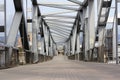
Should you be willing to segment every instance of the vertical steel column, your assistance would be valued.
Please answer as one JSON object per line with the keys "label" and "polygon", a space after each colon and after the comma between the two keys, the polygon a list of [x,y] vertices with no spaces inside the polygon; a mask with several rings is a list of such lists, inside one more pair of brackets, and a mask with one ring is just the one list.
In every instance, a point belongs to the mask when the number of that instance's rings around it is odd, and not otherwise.
{"label": "vertical steel column", "polygon": [[52,50],[53,46],[53,42],[51,36],[50,37],[50,42],[49,51],[49,55],[52,56],[53,56],[53,48]]}
{"label": "vertical steel column", "polygon": [[65,42],[64,49],[64,55],[67,55],[68,53],[68,42],[69,41]]}
{"label": "vertical steel column", "polygon": [[77,35],[77,46],[76,44],[77,48],[77,52],[78,56],[77,55],[79,61],[80,49],[80,32],[78,32]]}
{"label": "vertical steel column", "polygon": [[6,8],[7,4],[6,6],[6,0],[4,0],[4,26],[5,38],[5,45],[7,42],[7,29],[6,18],[7,14],[6,16]]}
{"label": "vertical steel column", "polygon": [[57,44],[53,43],[53,52],[55,56],[59,54],[56,52],[56,45]]}
{"label": "vertical steel column", "polygon": [[[82,55],[81,55],[81,59],[83,59],[84,60],[85,57],[85,13],[87,12],[84,9],[86,8],[83,8],[83,10],[80,11],[80,20],[81,20],[81,30],[83,30],[83,35],[82,35],[83,36],[83,40],[81,45],[82,45]],[[84,11],[83,10],[84,10]]]}
{"label": "vertical steel column", "polygon": [[49,47],[48,42],[48,37],[49,33],[47,32],[49,32],[47,28],[47,26],[43,25],[44,37],[45,41],[45,45],[46,47],[45,46],[46,50],[46,55],[48,55],[48,45]]}
{"label": "vertical steel column", "polygon": [[89,49],[93,49],[94,45],[93,47],[94,43],[95,37],[95,9],[94,0],[90,0],[88,1],[89,13],[88,11],[89,16],[88,21],[89,21],[88,25],[89,23]]}
{"label": "vertical steel column", "polygon": [[[77,30],[77,26],[76,24],[73,31],[72,44],[72,54],[75,54],[75,46],[76,38]],[[77,20],[77,22],[78,22],[78,21]]]}
{"label": "vertical steel column", "polygon": [[88,22],[88,18],[86,18],[85,21],[85,32],[84,30],[85,38],[85,54],[84,57],[85,55],[85,60],[88,60],[88,56],[89,44],[89,35]]}
{"label": "vertical steel column", "polygon": [[40,54],[45,55],[45,54],[44,50],[45,52],[44,47],[44,37],[42,37],[40,43],[41,41],[41,49]]}
{"label": "vertical steel column", "polygon": [[89,28],[88,37],[89,42],[88,53],[88,57],[90,61],[91,59],[92,51],[90,51],[94,48],[95,38],[95,3],[94,5],[95,0],[89,0],[88,3],[88,30]]}
{"label": "vertical steel column", "polygon": [[115,26],[116,30],[115,28],[116,32],[115,30],[116,34],[116,64],[120,63],[119,62],[118,51],[118,9],[117,2],[119,1],[115,0],[115,18],[116,22]]}
{"label": "vertical steel column", "polygon": [[71,49],[70,45],[71,43],[69,39],[68,44],[68,56],[70,56],[70,47]]}
{"label": "vertical steel column", "polygon": [[88,13],[87,9],[89,8],[86,7],[85,6],[80,14],[82,23],[81,27],[82,26],[84,28],[84,32],[83,34],[84,40],[84,44],[83,42],[84,45],[84,49],[83,47],[84,50],[84,54],[83,52],[84,56],[84,60],[88,60],[88,51],[87,53],[89,46],[88,48],[89,44],[89,35],[88,22]]}
{"label": "vertical steel column", "polygon": [[35,5],[33,5],[33,16],[32,29],[32,50],[34,54],[34,63],[38,62],[38,54],[37,41],[37,34],[38,20],[38,7]]}
{"label": "vertical steel column", "polygon": [[99,28],[99,53],[98,51],[99,56],[97,57],[99,57],[99,61],[105,62],[104,61],[104,56],[103,47],[105,36],[105,30],[104,26],[99,26],[102,28]]}
{"label": "vertical steel column", "polygon": [[71,56],[73,52],[72,48],[73,46],[72,41],[73,43],[73,33],[70,38],[70,54]]}

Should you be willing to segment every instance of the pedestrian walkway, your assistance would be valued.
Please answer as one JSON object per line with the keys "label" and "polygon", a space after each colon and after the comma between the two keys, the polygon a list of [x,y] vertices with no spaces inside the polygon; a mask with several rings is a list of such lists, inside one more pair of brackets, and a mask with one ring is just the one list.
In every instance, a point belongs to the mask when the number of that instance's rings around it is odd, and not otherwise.
{"label": "pedestrian walkway", "polygon": [[53,60],[50,61],[37,64],[28,65],[20,66],[14,68],[6,69],[0,71],[0,80],[120,80],[120,65],[107,64],[97,63],[82,62],[78,61],[72,61],[67,59],[67,57],[60,55],[55,57],[54,56]]}

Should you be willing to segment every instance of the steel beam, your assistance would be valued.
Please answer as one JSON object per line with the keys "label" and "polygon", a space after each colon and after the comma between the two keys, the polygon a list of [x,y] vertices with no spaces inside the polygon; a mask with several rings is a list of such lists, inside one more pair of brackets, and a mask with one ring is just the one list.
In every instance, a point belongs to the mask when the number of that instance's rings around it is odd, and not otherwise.
{"label": "steel beam", "polygon": [[51,56],[52,58],[53,54],[53,42],[51,37],[50,35],[50,40],[49,51],[49,56]]}
{"label": "steel beam", "polygon": [[71,28],[66,27],[57,25],[50,25],[49,23],[49,27],[52,28],[56,28],[60,29],[58,28],[63,29],[69,31],[71,31],[73,29]]}
{"label": "steel beam", "polygon": [[50,17],[54,17],[52,18],[56,17],[61,18],[66,18],[75,19],[77,17],[73,16],[63,15],[42,15],[43,18]]}
{"label": "steel beam", "polygon": [[79,8],[67,7],[68,6],[58,5],[54,5],[42,4],[38,4],[41,6],[51,7],[56,8],[62,9],[71,10],[78,11],[79,9]]}
{"label": "steel beam", "polygon": [[7,4],[6,2],[8,1],[4,0],[4,30],[5,34],[4,32],[5,38],[5,43],[4,44],[8,43],[7,42],[7,13],[5,12],[7,12],[6,8],[7,10],[6,6],[7,7],[6,3]]}
{"label": "steel beam", "polygon": [[37,33],[38,29],[37,31],[38,23],[38,8],[35,4],[33,7],[33,17],[32,21],[33,19],[32,24],[32,50],[34,54],[34,63],[38,62],[38,53],[37,40],[37,36],[36,36],[38,32]]}
{"label": "steel beam", "polygon": [[57,39],[59,38],[54,38],[55,41],[66,41],[68,39],[59,39],[61,38]]}
{"label": "steel beam", "polygon": [[67,51],[68,49],[68,54],[66,55],[70,56],[70,39],[67,43],[68,43],[67,47],[68,45],[67,49],[68,47]]}
{"label": "steel beam", "polygon": [[49,38],[48,40],[49,34],[49,32],[46,26],[44,25],[43,25],[44,37],[45,41],[45,45],[46,55],[50,54],[48,52],[48,48],[49,44],[48,46],[49,40],[48,42]]}
{"label": "steel beam", "polygon": [[67,38],[59,35],[56,35],[52,34],[52,37],[64,38]]}
{"label": "steel beam", "polygon": [[[76,36],[77,32],[77,24],[72,32],[73,35],[72,40],[72,54],[75,54],[75,48],[76,44],[75,46],[76,40],[76,38],[77,34]],[[78,22],[78,21],[77,20],[77,22]]]}
{"label": "steel beam", "polygon": [[82,8],[87,6],[88,5],[88,1],[90,0],[85,0],[82,2],[81,2],[77,0],[67,0],[72,2],[78,4],[81,6],[80,10],[82,10]]}
{"label": "steel beam", "polygon": [[61,43],[66,42],[66,39],[55,39],[55,43],[60,42]]}
{"label": "steel beam", "polygon": [[51,32],[54,32],[59,33],[64,35],[69,36],[69,35],[62,32],[59,32],[55,30],[52,30],[50,29]]}
{"label": "steel beam", "polygon": [[51,19],[61,20],[65,20],[68,21],[66,20],[71,21],[75,21],[75,19],[70,18],[58,17],[46,17],[43,19],[48,19],[52,20]]}
{"label": "steel beam", "polygon": [[70,30],[69,32],[59,29],[51,28],[49,29],[54,30],[56,31],[65,33],[70,34]]}
{"label": "steel beam", "polygon": [[76,54],[78,54],[77,58],[78,56],[78,60],[79,60],[80,50],[80,32],[77,33],[77,39],[76,37],[77,41],[76,39],[77,43],[76,41],[77,44],[76,45],[77,49]]}
{"label": "steel beam", "polygon": [[[20,34],[23,48],[25,49],[23,50],[29,50],[29,45],[28,41],[26,28],[24,15],[23,12],[22,1],[21,0],[17,0],[17,3],[16,0],[13,0],[14,2],[16,12],[15,13],[13,21],[11,25],[11,26],[7,40],[6,45],[9,45],[11,47],[15,47],[16,39],[16,38],[18,34],[18,30],[20,30]],[[30,58],[29,59],[30,56],[31,55],[26,53],[26,63],[28,63]],[[9,51],[8,56],[9,54],[9,60],[10,58],[9,62],[11,59],[12,51]],[[19,5],[18,3],[19,1]]]}
{"label": "steel beam", "polygon": [[51,34],[53,38],[53,36],[57,37],[64,38],[67,36],[63,36],[53,33]]}
{"label": "steel beam", "polygon": [[66,19],[54,18],[48,19],[50,18],[44,18],[44,20],[54,21],[52,20],[57,21],[63,21],[74,22],[76,20],[74,19]]}
{"label": "steel beam", "polygon": [[62,30],[67,32],[71,32],[71,29],[59,27],[52,27],[50,26],[51,29],[55,29]]}
{"label": "steel beam", "polygon": [[55,42],[57,40],[61,41],[59,40],[67,40],[67,38],[62,39],[64,38],[58,38],[54,37]]}
{"label": "steel beam", "polygon": [[89,0],[88,3],[89,11],[88,16],[89,16],[88,20],[88,24],[89,32],[88,31],[89,35],[89,49],[93,49],[95,41],[94,42],[95,38],[95,9],[94,0]]}
{"label": "steel beam", "polygon": [[60,34],[56,34],[52,32],[51,35],[53,35],[54,37],[54,35],[62,37],[68,37]]}
{"label": "steel beam", "polygon": [[42,5],[40,4],[47,5],[53,5],[66,6],[79,6],[79,5],[72,3],[66,3],[62,2],[64,3],[58,2],[60,3],[54,2],[50,2],[48,3],[38,3],[38,5]]}
{"label": "steel beam", "polygon": [[59,33],[55,32],[51,31],[53,32],[49,31],[53,34],[53,33],[64,37],[67,37],[67,35],[63,35]]}
{"label": "steel beam", "polygon": [[44,42],[44,37],[42,37],[40,43],[41,43],[41,47],[40,54],[45,55],[45,53],[44,50],[45,52],[44,45],[45,47]]}
{"label": "steel beam", "polygon": [[72,24],[59,22],[55,21],[56,22],[52,21],[45,21],[49,24],[50,24],[54,26],[55,25],[53,24],[58,25],[64,26],[63,25],[67,27],[72,28]]}
{"label": "steel beam", "polygon": [[46,16],[55,15],[68,13],[75,13],[77,11],[68,11],[64,10],[66,11],[61,11],[57,12],[59,11],[56,12],[44,14]]}
{"label": "steel beam", "polygon": [[22,18],[22,12],[16,12],[14,18],[13,23],[12,23],[10,31],[8,37],[7,41],[7,45],[14,46],[16,41],[15,42],[17,35],[20,25]]}
{"label": "steel beam", "polygon": [[[49,27],[45,20],[43,19],[42,19],[44,23],[44,25],[48,28],[49,32],[50,32],[49,28]],[[51,33],[50,34],[51,37],[53,41],[54,42],[53,38],[52,38]]]}
{"label": "steel beam", "polygon": [[51,29],[55,29],[67,32],[68,33],[72,32],[70,31],[72,30],[68,30],[64,28],[58,27],[50,27]]}
{"label": "steel beam", "polygon": [[70,55],[74,54],[73,53],[73,35],[71,35],[70,38]]}
{"label": "steel beam", "polygon": [[63,27],[72,28],[72,26],[64,24],[56,23],[51,22],[47,22],[48,26],[49,24],[53,25],[57,25]]}
{"label": "steel beam", "polygon": [[116,53],[116,64],[119,64],[119,60],[118,49],[118,5],[117,0],[115,0],[115,21],[116,19],[115,23],[116,22],[115,26],[115,30],[116,34],[115,32],[116,40],[115,42],[117,43],[115,44],[116,48],[115,46],[116,50],[115,49]]}
{"label": "steel beam", "polygon": [[84,6],[83,2],[76,0],[68,0],[68,1],[81,5],[79,6]]}
{"label": "steel beam", "polygon": [[40,9],[39,11],[39,6],[36,4],[38,3],[37,0],[30,0],[32,1],[32,5],[36,6],[38,11],[38,16],[41,16]]}
{"label": "steel beam", "polygon": [[51,22],[62,23],[70,24],[74,24],[75,23],[70,21],[66,21],[56,20],[49,20],[45,19],[47,23],[48,22]]}
{"label": "steel beam", "polygon": [[99,28],[98,32],[99,31],[98,35],[99,37],[99,41],[98,39],[99,43],[98,41],[99,45],[99,49],[98,56],[99,54],[98,58],[99,56],[99,61],[105,62],[104,61],[104,56],[103,49],[104,51],[103,47],[105,36],[105,31],[106,31],[104,27],[104,26],[100,28]]}

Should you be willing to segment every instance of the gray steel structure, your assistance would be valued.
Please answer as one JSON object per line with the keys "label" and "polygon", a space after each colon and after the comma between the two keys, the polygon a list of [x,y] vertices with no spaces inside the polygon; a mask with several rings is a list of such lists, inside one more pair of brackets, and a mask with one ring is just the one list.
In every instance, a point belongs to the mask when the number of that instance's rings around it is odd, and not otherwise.
{"label": "gray steel structure", "polygon": [[[28,14],[29,12],[28,11],[24,11],[23,6],[23,0],[13,0],[15,9],[15,13],[7,40],[6,45],[10,47],[8,60],[11,60],[12,51],[11,48],[15,46],[16,38],[19,30],[24,51],[28,51],[32,53],[33,53],[33,63],[35,63],[39,62],[39,55],[41,54],[45,56],[50,56],[52,57],[56,55],[57,51],[57,44],[64,42],[65,43],[64,48],[65,55],[70,56],[76,55],[75,56],[75,58],[79,60],[81,59],[89,61],[93,60],[96,58],[93,54],[97,55],[97,61],[104,62],[107,57],[108,56],[104,53],[105,39],[105,35],[106,27],[110,12],[111,5],[113,0],[84,0],[83,2],[76,0],[67,0],[74,3],[72,4],[46,4],[40,3],[39,4],[37,0],[30,0],[32,3],[32,19],[25,18],[25,14],[24,13]],[[118,59],[120,56],[118,55],[117,46],[117,35],[118,33],[117,28],[120,23],[120,18],[118,18],[118,9],[117,11],[119,0],[114,0],[116,1],[115,12],[116,16],[114,20],[113,20],[116,24],[115,30],[116,34],[112,36],[116,36],[114,41],[116,41],[114,45],[112,46],[116,46],[116,50],[112,50],[116,53],[116,62],[118,65],[119,59]],[[54,12],[47,14],[42,14],[42,12],[40,8],[41,6],[45,6],[50,8],[63,9],[64,11],[53,13]],[[27,23],[32,23],[32,50],[30,50],[30,44],[29,46],[27,27],[28,27]],[[29,63],[31,58],[31,54],[26,52],[26,62]],[[70,13],[68,12],[72,13],[76,12],[78,14],[72,15],[68,15],[65,13]],[[82,43],[80,43],[80,41],[81,37],[79,36],[83,33],[82,38],[83,36]],[[40,44],[41,49],[39,52],[38,47],[38,43],[40,42],[41,46]],[[0,5],[0,11],[4,10],[2,5]],[[0,26],[0,32],[4,31],[2,26]],[[38,41],[38,35],[42,36],[41,37],[40,41]],[[80,45],[82,45],[82,49],[80,49]],[[96,44],[97,43],[100,45],[96,46]],[[95,5],[95,4],[97,4],[97,9]],[[96,50],[98,50],[97,52],[96,54]],[[76,6],[78,7],[73,7]]]}

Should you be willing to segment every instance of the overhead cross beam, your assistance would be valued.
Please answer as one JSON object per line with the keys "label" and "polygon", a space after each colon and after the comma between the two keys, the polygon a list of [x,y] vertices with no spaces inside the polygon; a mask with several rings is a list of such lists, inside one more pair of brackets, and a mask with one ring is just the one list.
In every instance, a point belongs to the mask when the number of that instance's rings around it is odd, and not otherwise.
{"label": "overhead cross beam", "polygon": [[54,18],[44,18],[44,20],[54,21],[52,20],[57,21],[63,21],[74,22],[75,19],[66,19]]}
{"label": "overhead cross beam", "polygon": [[53,37],[65,38],[66,38],[66,37],[55,34],[52,34]]}
{"label": "overhead cross beam", "polygon": [[69,25],[59,23],[47,22],[48,26],[49,24],[53,25],[64,26],[62,27],[73,28]]}
{"label": "overhead cross beam", "polygon": [[65,26],[53,25],[49,24],[49,27],[52,28],[56,28],[68,31],[71,31],[72,29],[73,28],[63,27]]}
{"label": "overhead cross beam", "polygon": [[79,8],[75,8],[66,6],[60,5],[56,5],[44,4],[38,4],[41,6],[51,7],[55,8],[64,9],[77,11],[79,10]]}
{"label": "overhead cross beam", "polygon": [[65,37],[65,38],[68,37],[60,34],[57,34],[53,32],[50,34],[53,36]]}
{"label": "overhead cross beam", "polygon": [[51,28],[49,29],[53,30],[64,33],[70,34],[70,30],[69,32],[67,31],[62,30],[55,28]]}
{"label": "overhead cross beam", "polygon": [[52,18],[56,17],[61,18],[66,18],[75,19],[76,17],[77,16],[73,16],[63,15],[42,15],[43,18],[50,17],[54,17]]}
{"label": "overhead cross beam", "polygon": [[73,24],[75,22],[69,21],[57,20],[52,19],[54,20],[45,19],[47,23],[48,22],[55,22],[59,23],[57,22],[62,23]]}
{"label": "overhead cross beam", "polygon": [[84,0],[83,2],[76,0],[67,0],[69,1],[80,5],[82,9],[83,6],[87,6],[88,2],[88,0]]}
{"label": "overhead cross beam", "polygon": [[50,20],[52,21],[48,20],[50,21],[46,20],[47,23],[54,23],[52,24],[56,23],[54,24],[60,24],[65,25],[63,24],[67,25],[72,26],[73,23],[74,25],[74,22],[64,21],[54,21]]}
{"label": "overhead cross beam", "polygon": [[83,2],[76,0],[68,0],[68,1],[81,5],[79,6],[83,6]]}
{"label": "overhead cross beam", "polygon": [[42,5],[40,4],[47,5],[52,5],[65,6],[80,6],[78,4],[70,3],[63,3],[65,2],[61,3],[54,2],[50,2],[48,3],[38,3],[38,5]]}
{"label": "overhead cross beam", "polygon": [[59,11],[56,12],[44,14],[46,16],[50,15],[48,16],[52,15],[55,15],[68,13],[75,13],[77,11],[69,11],[63,10],[65,11],[61,11],[57,12]]}
{"label": "overhead cross beam", "polygon": [[62,32],[59,31],[59,32],[55,30],[50,29],[50,32],[55,32],[61,34],[68,36],[69,36],[69,34]]}
{"label": "overhead cross beam", "polygon": [[68,39],[65,37],[63,37],[52,35],[55,40],[55,38],[60,39]]}
{"label": "overhead cross beam", "polygon": [[77,18],[70,18],[58,17],[44,17],[44,19],[50,19],[51,20],[52,19],[63,20],[73,21]]}
{"label": "overhead cross beam", "polygon": [[68,37],[68,35],[65,35],[54,31],[50,31],[50,32],[64,37]]}
{"label": "overhead cross beam", "polygon": [[71,30],[65,28],[57,27],[48,27],[51,29],[55,29],[67,32],[71,32]]}
{"label": "overhead cross beam", "polygon": [[57,40],[65,39],[66,41],[67,37],[66,37],[54,36],[53,34],[53,38]]}

